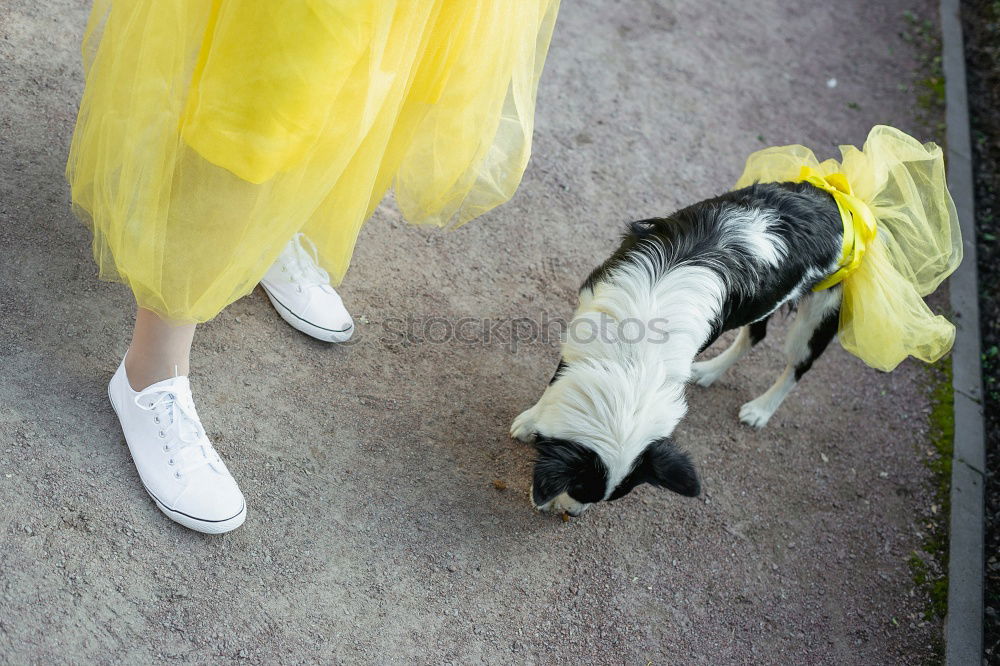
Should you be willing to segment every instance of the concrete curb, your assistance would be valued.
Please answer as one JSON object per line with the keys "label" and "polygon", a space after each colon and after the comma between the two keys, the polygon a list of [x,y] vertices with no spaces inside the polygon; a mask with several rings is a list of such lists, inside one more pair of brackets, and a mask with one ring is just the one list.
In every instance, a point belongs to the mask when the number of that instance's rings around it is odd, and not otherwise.
{"label": "concrete curb", "polygon": [[983,416],[974,206],[970,136],[963,37],[960,16],[960,0],[941,0],[943,68],[945,77],[948,179],[958,212],[964,243],[964,261],[949,280],[951,305],[956,317],[957,334],[952,356],[955,424],[951,495],[948,607],[945,630],[946,662],[949,666],[981,664],[983,635],[984,507],[985,434]]}

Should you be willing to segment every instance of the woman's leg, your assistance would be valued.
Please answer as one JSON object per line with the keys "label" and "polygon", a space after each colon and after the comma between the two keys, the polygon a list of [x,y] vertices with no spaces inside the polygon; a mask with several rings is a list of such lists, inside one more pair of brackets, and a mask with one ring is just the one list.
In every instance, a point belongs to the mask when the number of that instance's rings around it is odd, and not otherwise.
{"label": "woman's leg", "polygon": [[240,489],[211,443],[197,413],[188,378],[190,350],[196,325],[171,322],[140,306],[137,312],[132,342],[125,359],[111,379],[108,392],[144,487],[153,498],[159,509],[173,520],[189,528],[208,533],[223,533],[239,527],[246,517],[246,505]]}
{"label": "woman's leg", "polygon": [[136,316],[132,340],[125,362],[127,376],[133,390],[140,391],[157,382],[174,377],[189,375],[190,352],[196,325],[172,322],[162,318],[151,310],[139,307]]}

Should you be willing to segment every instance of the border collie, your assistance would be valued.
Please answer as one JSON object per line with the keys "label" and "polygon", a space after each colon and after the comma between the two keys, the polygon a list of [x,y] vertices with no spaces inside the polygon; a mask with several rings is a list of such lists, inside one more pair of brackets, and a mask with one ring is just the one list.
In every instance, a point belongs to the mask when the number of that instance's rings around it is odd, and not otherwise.
{"label": "border collie", "polygon": [[[691,497],[700,494],[700,482],[689,456],[677,447],[670,436],[686,411],[685,386],[691,380],[708,387],[765,336],[768,317],[785,304],[797,313],[786,338],[786,369],[767,391],[740,408],[741,422],[760,429],[837,333],[842,290],[839,285],[815,293],[812,288],[839,269],[844,226],[833,196],[805,182],[757,184],[698,203],[668,217],[631,222],[617,251],[588,277],[579,292],[579,305],[564,336],[558,369],[539,401],[512,421],[511,436],[534,445],[537,452],[531,498],[538,510],[579,515],[592,503],[620,498],[644,482]],[[709,361],[694,362],[694,358],[727,330],[740,329],[733,345]]]}

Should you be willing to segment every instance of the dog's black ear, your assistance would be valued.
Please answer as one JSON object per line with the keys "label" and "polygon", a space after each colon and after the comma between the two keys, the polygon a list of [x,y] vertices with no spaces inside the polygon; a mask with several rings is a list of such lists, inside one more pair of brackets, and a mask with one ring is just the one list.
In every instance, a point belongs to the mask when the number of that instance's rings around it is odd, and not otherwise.
{"label": "dog's black ear", "polygon": [[652,442],[646,450],[644,464],[646,481],[654,485],[668,489],[685,496],[694,497],[700,495],[700,482],[693,464],[688,454],[678,448],[669,437]]}

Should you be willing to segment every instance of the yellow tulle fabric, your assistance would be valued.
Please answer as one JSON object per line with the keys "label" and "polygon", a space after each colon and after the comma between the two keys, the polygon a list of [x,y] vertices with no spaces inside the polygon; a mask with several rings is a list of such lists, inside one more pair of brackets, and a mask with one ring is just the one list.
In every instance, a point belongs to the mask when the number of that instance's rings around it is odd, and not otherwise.
{"label": "yellow tulle fabric", "polygon": [[347,269],[360,228],[391,186],[407,221],[453,228],[508,200],[518,186],[530,153],[536,90],[558,9],[556,0],[95,0],[83,45],[86,82],[67,169],[75,209],[94,232],[94,254],[103,277],[128,282],[140,304],[176,321],[205,321],[252,289],[294,232],[303,231],[318,245],[321,262],[339,283]]}
{"label": "yellow tulle fabric", "polygon": [[870,207],[854,194],[849,182],[843,173],[824,175],[809,166],[803,166],[795,182],[807,182],[831,194],[836,202],[843,224],[843,237],[838,269],[814,287],[814,291],[825,290],[840,283],[858,269],[877,233],[877,222]]}
{"label": "yellow tulle fabric", "polygon": [[[960,264],[963,251],[956,210],[947,187],[942,149],[934,143],[923,144],[893,127],[877,126],[872,129],[861,151],[852,146],[841,146],[842,160],[818,161],[811,150],[799,145],[769,148],[751,155],[736,187],[741,188],[757,182],[797,182],[818,175],[828,183],[844,178],[851,194],[870,210],[876,226],[856,265],[842,278],[843,296],[838,336],[843,347],[872,367],[889,372],[909,355],[930,363],[937,360],[951,349],[955,334],[954,326],[942,316],[933,314],[922,298],[932,292]],[[840,208],[850,238],[859,221]],[[857,256],[849,250],[845,241],[845,256]]]}

